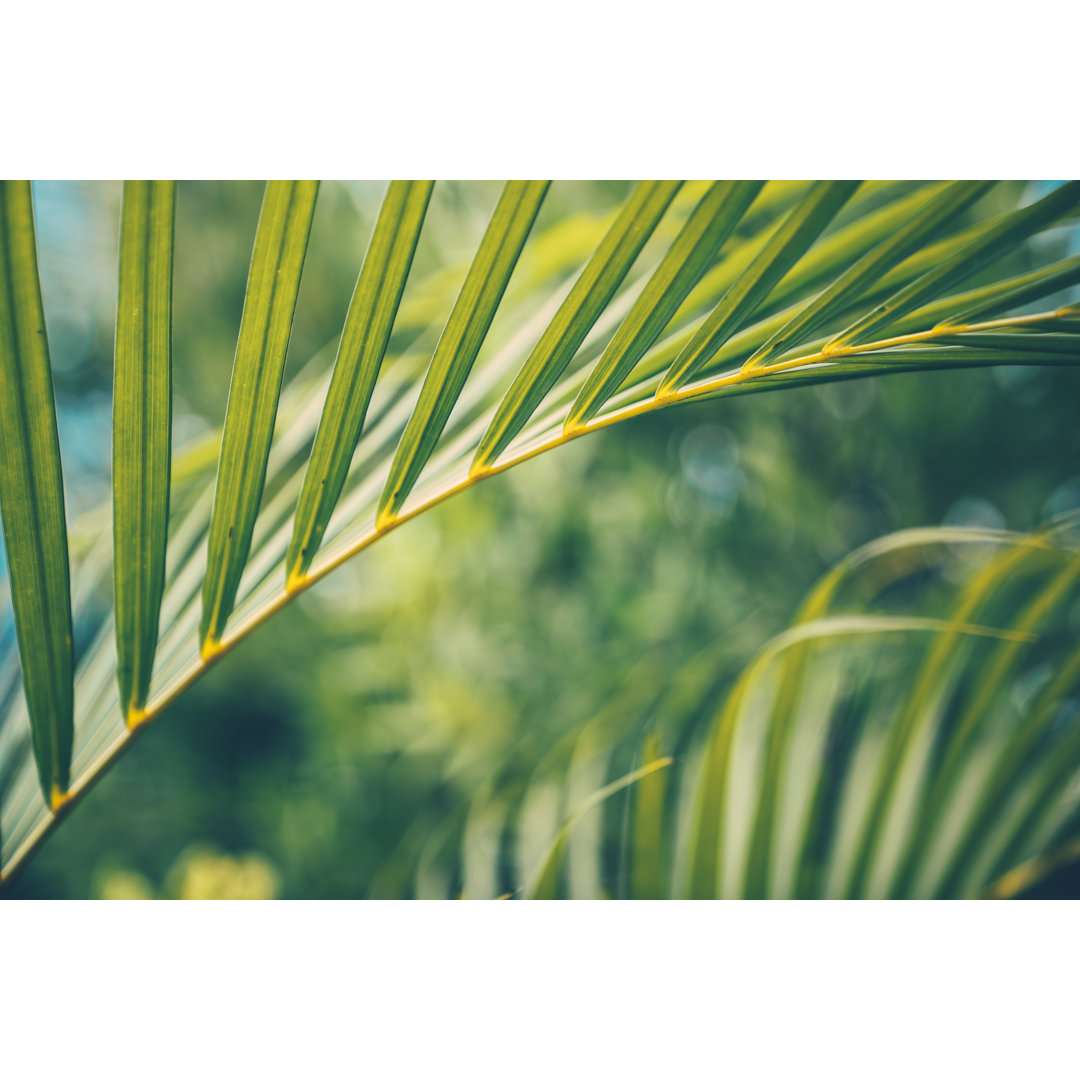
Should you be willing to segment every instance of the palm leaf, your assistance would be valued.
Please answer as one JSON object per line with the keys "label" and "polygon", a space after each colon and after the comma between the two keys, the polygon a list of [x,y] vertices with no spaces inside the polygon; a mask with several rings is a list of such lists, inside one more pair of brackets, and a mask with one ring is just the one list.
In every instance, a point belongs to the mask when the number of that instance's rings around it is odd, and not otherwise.
{"label": "palm leaf", "polygon": [[173,239],[175,210],[175,183],[168,181],[135,181],[124,185],[121,225],[114,383],[113,487],[114,493],[114,586],[118,676],[121,707],[131,725],[136,723],[148,695],[158,635],[160,608],[164,589],[169,497],[172,415],[171,356]]}
{"label": "palm leaf", "polygon": [[61,465],[44,314],[39,284],[30,183],[6,180],[0,183],[0,500],[17,639],[37,772],[42,792],[56,810],[68,789],[73,737],[73,642],[67,537]]}

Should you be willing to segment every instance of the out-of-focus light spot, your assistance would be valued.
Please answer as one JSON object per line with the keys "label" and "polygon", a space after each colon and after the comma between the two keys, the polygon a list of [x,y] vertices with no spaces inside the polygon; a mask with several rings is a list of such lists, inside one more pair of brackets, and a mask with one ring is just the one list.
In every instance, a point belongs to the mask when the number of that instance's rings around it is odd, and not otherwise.
{"label": "out-of-focus light spot", "polygon": [[1005,392],[1023,404],[1032,404],[1040,400],[1045,396],[1048,387],[1045,370],[1037,367],[1012,365],[995,367],[991,369],[994,380]]}
{"label": "out-of-focus light spot", "polygon": [[[949,527],[993,529],[1005,529],[1004,515],[991,502],[979,497],[967,496],[955,502],[945,514],[942,524]],[[946,545],[951,557],[951,563],[943,566],[943,575],[947,580],[959,585],[966,579],[974,567],[981,565],[992,558],[998,548],[994,543],[961,543]]]}
{"label": "out-of-focus light spot", "polygon": [[942,523],[947,526],[976,528],[1001,529],[1005,528],[1005,519],[1000,511],[986,499],[972,496],[966,496],[957,501],[947,512]]}
{"label": "out-of-focus light spot", "polygon": [[1017,679],[1012,688],[1010,695],[1012,705],[1017,714],[1022,715],[1026,714],[1030,705],[1037,694],[1054,674],[1054,669],[1049,663],[1042,663]]}
{"label": "out-of-focus light spot", "polygon": [[690,431],[682,441],[679,452],[682,477],[686,485],[700,496],[710,516],[728,517],[734,510],[738,495],[745,482],[744,474],[738,466],[739,454],[736,441],[728,429],[717,425],[701,425]]}
{"label": "out-of-focus light spot", "polygon": [[846,382],[826,384],[815,388],[816,393],[824,408],[837,419],[850,422],[861,418],[868,412],[878,397],[878,389],[876,380],[868,379],[857,379]]}
{"label": "out-of-focus light spot", "polygon": [[1059,486],[1049,497],[1044,505],[1043,512],[1044,517],[1051,519],[1080,510],[1080,476],[1074,476]]}

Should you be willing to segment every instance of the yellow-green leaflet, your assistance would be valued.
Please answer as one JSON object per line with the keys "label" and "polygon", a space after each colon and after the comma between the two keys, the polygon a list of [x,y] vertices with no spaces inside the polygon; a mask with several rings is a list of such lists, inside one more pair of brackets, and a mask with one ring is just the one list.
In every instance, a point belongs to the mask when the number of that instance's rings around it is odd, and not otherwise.
{"label": "yellow-green leaflet", "polygon": [[333,375],[297,506],[292,538],[286,560],[287,579],[301,577],[311,564],[344,485],[401,300],[433,188],[432,181],[392,181],[388,187],[350,304],[338,348]]}
{"label": "yellow-green leaflet", "polygon": [[727,292],[662,379],[656,396],[662,398],[683,386],[752,315],[774,286],[803,255],[825,229],[859,185],[857,181],[820,181],[815,183],[779,226],[754,260]]}
{"label": "yellow-green leaflet", "polygon": [[48,346],[39,281],[31,190],[27,181],[1,181],[0,186],[0,500],[14,620],[37,770],[46,802],[55,809],[68,787],[73,740],[73,644],[68,552],[62,476]]}
{"label": "yellow-green leaflet", "polygon": [[701,199],[593,369],[569,412],[565,427],[572,428],[590,420],[618,388],[651,346],[705,272],[764,185],[763,181],[725,181],[714,183]]}
{"label": "yellow-green leaflet", "polygon": [[549,186],[550,181],[509,181],[505,186],[437,346],[415,408],[400,439],[375,515],[380,527],[395,519],[436,445],[471,370]]}
{"label": "yellow-green leaflet", "polygon": [[801,310],[746,362],[747,371],[766,364],[770,358],[799,344],[853,300],[879,280],[882,275],[898,264],[980,197],[993,185],[992,181],[957,181],[947,186],[905,225],[867,253]]}
{"label": "yellow-green leaflet", "polygon": [[169,498],[172,409],[171,378],[172,289],[175,185],[173,181],[126,181],[123,188],[119,260],[119,280],[114,367],[113,474],[114,579],[117,665],[121,710],[130,724],[136,720],[149,692],[164,584]]}
{"label": "yellow-green leaflet", "polygon": [[682,181],[643,181],[637,187],[586,266],[518,374],[495,414],[477,449],[472,468],[473,473],[484,471],[507,447],[557,381],[620,285],[681,186]]}
{"label": "yellow-green leaflet", "polygon": [[829,343],[828,350],[833,351],[868,340],[876,329],[888,324],[945,292],[987,265],[1019,243],[1051,224],[1080,203],[1080,181],[1071,181],[1056,189],[1035,203],[1005,216],[993,227],[985,231],[952,257],[929,271],[834,337]]}
{"label": "yellow-green leaflet", "polygon": [[200,638],[205,652],[220,639],[233,606],[249,549],[263,487],[295,304],[319,186],[315,181],[269,181],[266,187],[252,257],[227,406],[209,533],[207,571],[203,586]]}

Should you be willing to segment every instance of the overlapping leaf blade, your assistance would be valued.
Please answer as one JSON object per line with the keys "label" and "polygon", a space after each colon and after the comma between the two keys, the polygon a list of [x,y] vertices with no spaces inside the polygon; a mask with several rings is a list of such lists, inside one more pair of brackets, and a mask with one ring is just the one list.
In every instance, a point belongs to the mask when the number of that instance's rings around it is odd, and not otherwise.
{"label": "overlapping leaf blade", "polygon": [[511,181],[505,186],[436,349],[415,407],[399,443],[391,466],[390,475],[377,506],[377,522],[381,527],[390,523],[398,514],[437,443],[475,361],[548,188],[549,181]]}
{"label": "overlapping leaf blade", "polygon": [[992,182],[958,181],[948,185],[905,225],[865,255],[801,310],[746,362],[745,370],[765,365],[772,357],[799,344],[887,272],[935,235],[951,220],[961,213],[992,186]]}
{"label": "overlapping leaf blade", "polygon": [[540,403],[555,384],[620,285],[681,186],[681,181],[646,181],[639,184],[578,279],[512,384],[480,442],[472,465],[473,473],[482,472],[494,462],[520,431]]}
{"label": "overlapping leaf blade", "polygon": [[298,290],[319,184],[311,181],[271,181],[267,183],[254,246],[227,407],[208,542],[207,574],[203,584],[200,636],[204,651],[212,651],[224,632],[246,562],[260,502]]}
{"label": "overlapping leaf blade", "polygon": [[686,383],[746,321],[763,301],[773,287],[802,256],[823,231],[858,187],[858,182],[846,181],[816,182],[779,226],[763,249],[726,294],[664,376],[657,391],[657,396],[663,398]]}
{"label": "overlapping leaf blade", "polygon": [[764,185],[759,181],[715,182],[701,199],[593,369],[569,411],[565,427],[571,429],[591,419],[622,383],[656,339],[705,272],[721,247],[742,218]]}
{"label": "overlapping leaf blade", "polygon": [[859,319],[829,342],[828,350],[832,352],[869,340],[874,332],[940,295],[968,278],[1019,243],[1056,221],[1080,204],[1080,181],[1071,181],[1056,189],[1033,204],[1013,212],[988,229],[983,230],[964,248]]}
{"label": "overlapping leaf blade", "polygon": [[292,581],[300,578],[309,568],[343,487],[361,431],[408,276],[433,186],[431,181],[394,181],[389,185],[348,310],[324,410],[314,442],[297,507],[292,538],[286,559],[286,573]]}

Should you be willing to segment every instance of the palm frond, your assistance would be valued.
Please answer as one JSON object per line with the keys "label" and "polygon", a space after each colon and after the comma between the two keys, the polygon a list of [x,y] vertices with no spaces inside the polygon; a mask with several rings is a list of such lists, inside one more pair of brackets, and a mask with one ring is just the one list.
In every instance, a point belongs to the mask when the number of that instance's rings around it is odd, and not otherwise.
{"label": "palm frond", "polygon": [[[645,665],[605,711],[573,731],[571,747],[555,751],[524,790],[492,788],[477,793],[470,815],[510,834],[511,894],[545,898],[601,895],[632,898],[697,897],[973,897],[1014,888],[1006,872],[1024,864],[1023,888],[1061,859],[1080,831],[1067,789],[1080,770],[1080,741],[1075,722],[1061,729],[1080,685],[1080,661],[1065,610],[1080,592],[1075,520],[1071,531],[1028,536],[976,529],[914,529],[872,542],[839,564],[810,594],[790,628],[765,643],[710,711],[699,709],[719,654],[707,651],[677,672],[657,698],[654,668]],[[961,585],[945,587],[941,571],[984,558],[987,547],[997,551]],[[459,834],[437,853],[447,882],[470,839]],[[998,621],[991,625],[964,623],[962,618],[991,609]],[[544,797],[554,811],[542,820],[529,810]],[[890,609],[902,594],[905,607],[939,612],[933,616]],[[1036,692],[1019,695],[1034,673],[1042,680]],[[596,786],[584,797],[581,782]]]}
{"label": "palm frond", "polygon": [[[210,434],[175,453],[159,634],[154,634],[155,581],[160,580],[161,451],[169,436],[160,420],[137,457],[133,437],[140,420],[165,408],[164,277],[143,278],[149,334],[134,354],[117,338],[117,387],[144,397],[117,412],[127,466],[146,470],[115,494],[130,545],[117,541],[118,608],[104,618],[83,604],[97,631],[72,675],[62,494],[43,335],[22,331],[39,315],[28,186],[5,188],[5,379],[32,389],[33,403],[5,392],[3,408],[51,422],[51,434],[5,449],[18,424],[4,422],[4,518],[27,695],[13,698],[0,729],[0,873],[9,878],[59,820],[34,778],[34,762],[43,782],[78,796],[130,742],[129,717],[148,723],[214,662],[290,600],[398,525],[484,478],[590,432],[680,402],[900,372],[1013,364],[1080,363],[1080,317],[1067,303],[1033,313],[1023,309],[1080,281],[1080,260],[1053,260],[1027,241],[1076,218],[1080,184],[1066,184],[1029,206],[1017,207],[1019,186],[994,187],[994,217],[983,185],[644,183],[621,208],[588,221],[550,222],[533,237],[547,182],[508,183],[469,266],[409,281],[417,240],[430,217],[428,184],[392,185],[363,263],[331,374],[327,347],[282,386],[296,298],[315,206],[314,183],[268,184],[251,266],[223,434]],[[88,514],[73,531],[76,611],[110,569],[108,517]],[[123,279],[138,282],[138,266],[166,266],[164,218],[137,218],[132,187],[122,257]],[[769,893],[778,807],[761,803],[746,886]],[[53,531],[16,568],[21,516],[13,485],[30,483]],[[872,824],[850,883],[869,890],[884,825]],[[127,366],[139,354],[153,367],[153,386],[136,387]],[[122,286],[119,319],[126,333],[136,331],[133,294]],[[695,874],[703,891],[714,890],[706,838]],[[920,731],[911,718],[895,727],[901,756]],[[27,602],[34,574],[50,589],[47,605]],[[886,784],[874,798],[883,822],[896,793]],[[794,657],[813,640],[802,630],[782,649]],[[787,736],[781,731],[771,752],[776,779]],[[726,826],[709,811],[698,824],[721,835]],[[1019,252],[1029,261],[1021,273],[1004,257]],[[856,637],[886,625],[855,621]],[[941,639],[968,639],[971,626]],[[917,627],[940,637],[938,624]],[[831,820],[824,804],[814,821]]]}

